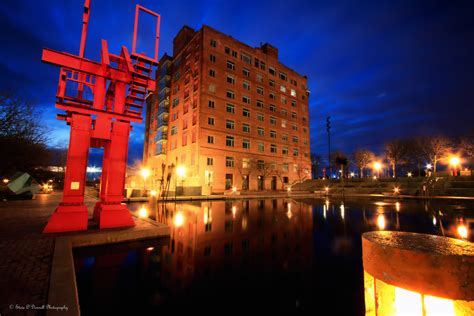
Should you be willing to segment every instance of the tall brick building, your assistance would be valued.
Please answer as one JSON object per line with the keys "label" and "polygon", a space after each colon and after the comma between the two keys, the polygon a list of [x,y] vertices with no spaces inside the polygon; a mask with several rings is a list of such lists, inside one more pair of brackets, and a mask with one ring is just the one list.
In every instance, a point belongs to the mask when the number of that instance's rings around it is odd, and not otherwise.
{"label": "tall brick building", "polygon": [[151,182],[157,187],[168,174],[172,174],[169,191],[184,190],[184,194],[210,194],[234,187],[245,190],[278,190],[309,177],[311,173],[307,78],[278,62],[278,49],[268,44],[253,48],[205,25],[198,32],[185,25],[173,40],[173,57],[166,55],[162,57],[157,74],[157,87],[155,95],[149,99],[147,111],[144,156],[144,164],[152,171]]}

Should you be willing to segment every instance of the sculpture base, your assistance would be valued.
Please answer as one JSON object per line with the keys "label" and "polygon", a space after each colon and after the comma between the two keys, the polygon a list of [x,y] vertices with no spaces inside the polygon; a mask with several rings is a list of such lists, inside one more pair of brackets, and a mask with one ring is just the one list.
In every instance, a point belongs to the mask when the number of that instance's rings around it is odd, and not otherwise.
{"label": "sculpture base", "polygon": [[108,228],[127,227],[135,226],[135,223],[130,212],[127,208],[125,204],[105,204],[101,202],[97,202],[94,208],[94,220],[98,222],[100,229]]}
{"label": "sculpture base", "polygon": [[88,211],[86,205],[70,205],[60,204],[52,215],[42,233],[50,233],[63,232],[76,231],[87,230],[88,222]]}

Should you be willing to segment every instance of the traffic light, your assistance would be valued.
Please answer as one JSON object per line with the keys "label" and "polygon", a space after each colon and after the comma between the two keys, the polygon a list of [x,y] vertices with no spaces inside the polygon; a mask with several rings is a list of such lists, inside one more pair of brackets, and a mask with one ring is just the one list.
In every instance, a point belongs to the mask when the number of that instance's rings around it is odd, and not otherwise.
{"label": "traffic light", "polygon": [[331,125],[330,127],[330,116],[328,116],[326,120],[327,122],[327,132],[329,133]]}

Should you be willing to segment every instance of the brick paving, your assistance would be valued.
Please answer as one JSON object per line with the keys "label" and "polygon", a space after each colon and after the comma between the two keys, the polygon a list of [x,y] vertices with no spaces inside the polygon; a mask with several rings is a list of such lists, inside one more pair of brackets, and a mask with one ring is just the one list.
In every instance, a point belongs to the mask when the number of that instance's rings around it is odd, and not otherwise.
{"label": "brick paving", "polygon": [[[61,197],[60,192],[46,195],[42,194],[36,196],[35,200],[0,202],[0,315],[43,315],[45,311],[37,310],[19,310],[15,306],[25,306],[29,305],[41,306],[47,303],[50,275],[54,250],[55,235],[45,235],[41,233],[51,214],[59,202]],[[86,200],[90,210],[95,200],[89,195]]]}

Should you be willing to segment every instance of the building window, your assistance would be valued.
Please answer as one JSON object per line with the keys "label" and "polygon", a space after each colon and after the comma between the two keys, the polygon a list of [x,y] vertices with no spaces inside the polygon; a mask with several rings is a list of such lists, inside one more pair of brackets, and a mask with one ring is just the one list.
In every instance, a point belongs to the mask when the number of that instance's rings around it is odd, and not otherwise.
{"label": "building window", "polygon": [[265,162],[262,160],[258,160],[257,163],[257,168],[258,170],[262,170],[265,169]]}
{"label": "building window", "polygon": [[243,70],[242,71],[244,76],[249,77],[250,77],[250,72],[247,68],[243,68]]}
{"label": "building window", "polygon": [[214,136],[208,135],[207,140],[208,144],[214,144]]}
{"label": "building window", "polygon": [[257,87],[256,92],[257,90],[257,94],[262,95],[264,95],[264,91],[263,87]]}
{"label": "building window", "polygon": [[286,120],[282,120],[281,125],[281,127],[286,128],[287,126],[287,121]]}
{"label": "building window", "polygon": [[286,134],[282,134],[282,140],[284,141],[288,141],[288,134],[284,133]]}
{"label": "building window", "polygon": [[275,117],[270,117],[269,121],[271,125],[276,125],[276,121],[277,122]]}
{"label": "building window", "polygon": [[257,74],[256,77],[257,81],[261,83],[263,83],[263,76],[261,74]]}
{"label": "building window", "polygon": [[262,100],[258,100],[257,99],[256,104],[258,108],[263,108],[264,106],[264,104]]}
{"label": "building window", "polygon": [[212,39],[210,41],[210,46],[215,48],[217,45],[217,44],[216,40]]}
{"label": "building window", "polygon": [[209,100],[208,103],[208,107],[211,108],[215,108],[215,101],[211,100]]}
{"label": "building window", "polygon": [[215,124],[215,120],[214,117],[208,117],[208,125],[214,125]]}
{"label": "building window", "polygon": [[270,130],[270,137],[273,138],[277,138],[277,132],[273,130]]}
{"label": "building window", "polygon": [[211,69],[209,71],[209,76],[214,77],[216,76],[216,74],[215,70]]}
{"label": "building window", "polygon": [[209,92],[213,92],[213,94],[216,90],[216,86],[213,84],[209,84],[209,89],[208,87],[209,91]]}
{"label": "building window", "polygon": [[286,171],[286,173],[289,169],[289,167],[288,163],[283,163],[282,167],[283,171]]}
{"label": "building window", "polygon": [[277,108],[276,110],[276,106],[271,104],[269,107],[269,108],[271,112],[276,112]]}
{"label": "building window", "polygon": [[280,72],[279,74],[279,78],[282,80],[287,81],[287,75],[284,73]]}
{"label": "building window", "polygon": [[250,118],[250,111],[249,109],[245,109],[244,107],[242,114],[245,118],[246,117]]}
{"label": "building window", "polygon": [[293,119],[297,119],[297,113],[295,112],[291,112],[291,118]]}
{"label": "building window", "polygon": [[275,81],[273,80],[269,80],[269,86],[274,88],[275,86]]}
{"label": "building window", "polygon": [[235,93],[233,91],[229,90],[227,90],[226,94],[227,98],[234,99],[235,99]]}
{"label": "building window", "polygon": [[179,105],[179,98],[175,98],[174,100],[173,98],[172,105],[173,108]]}
{"label": "building window", "polygon": [[299,150],[296,148],[294,148],[293,152],[293,156],[297,157],[299,154]]}
{"label": "building window", "polygon": [[228,47],[225,47],[225,53],[229,55],[230,55],[231,51],[232,50]]}
{"label": "building window", "polygon": [[269,95],[270,99],[275,100],[276,98],[275,94],[272,92],[270,92]]}
{"label": "building window", "polygon": [[229,113],[235,113],[235,106],[231,104],[227,104],[226,107],[226,111]]}
{"label": "building window", "polygon": [[296,97],[296,91],[293,89],[291,89],[291,96]]}
{"label": "building window", "polygon": [[298,130],[298,126],[295,124],[292,125],[292,130],[297,131]]}
{"label": "building window", "polygon": [[286,92],[286,86],[282,85],[280,87],[280,91],[282,92]]}
{"label": "building window", "polygon": [[234,147],[234,137],[232,136],[226,136],[226,146],[230,147]]}
{"label": "building window", "polygon": [[250,149],[250,140],[247,139],[243,139],[242,147],[245,149]]}
{"label": "building window", "polygon": [[293,135],[292,140],[294,143],[298,143],[298,136],[294,136]]}
{"label": "building window", "polygon": [[295,100],[291,100],[291,105],[292,107],[296,107],[296,101]]}
{"label": "building window", "polygon": [[287,116],[287,110],[285,109],[281,109],[281,115],[283,116]]}
{"label": "building window", "polygon": [[234,162],[234,157],[226,157],[226,167],[234,167],[235,161]]}
{"label": "building window", "polygon": [[275,144],[271,144],[270,147],[270,152],[273,153],[277,153],[277,146]]}
{"label": "building window", "polygon": [[227,69],[234,70],[235,70],[235,64],[231,61],[227,60]]}
{"label": "building window", "polygon": [[247,124],[244,123],[242,127],[243,132],[248,133],[250,133],[250,126],[251,125]]}
{"label": "building window", "polygon": [[233,76],[229,75],[227,75],[227,83],[231,84],[235,84],[235,78]]}
{"label": "building window", "polygon": [[287,100],[285,96],[281,96],[281,104],[282,104],[286,105],[287,104]]}
{"label": "building window", "polygon": [[251,99],[249,97],[245,96],[242,97],[242,102],[248,104],[252,103],[251,102]]}
{"label": "building window", "polygon": [[250,83],[246,82],[248,81],[243,81],[243,89],[248,90],[246,91],[250,91]]}
{"label": "building window", "polygon": [[260,152],[264,152],[264,144],[263,142],[259,142],[258,145],[258,151]]}
{"label": "building window", "polygon": [[274,76],[276,75],[276,71],[275,68],[271,67],[269,67],[269,73]]}
{"label": "building window", "polygon": [[210,53],[210,57],[209,57],[211,62],[216,62],[216,56],[211,54]]}
{"label": "building window", "polygon": [[260,113],[258,113],[257,116],[257,120],[261,122],[265,121],[264,120],[264,115]]}
{"label": "building window", "polygon": [[176,126],[172,126],[171,129],[171,135],[173,135],[177,134],[177,126],[175,125]]}
{"label": "building window", "polygon": [[251,56],[244,53],[241,53],[241,60],[245,62],[245,63],[252,64],[252,60]]}
{"label": "building window", "polygon": [[244,169],[248,169],[250,166],[250,159],[248,158],[242,158],[242,168]]}
{"label": "building window", "polygon": [[231,120],[226,120],[226,128],[229,129],[233,130],[235,127],[235,122]]}
{"label": "building window", "polygon": [[298,168],[299,170],[298,165],[299,164],[293,164],[293,170],[294,172],[298,172]]}
{"label": "building window", "polygon": [[282,154],[284,155],[288,155],[288,151],[289,153],[288,148],[289,147],[283,147],[282,150]]}
{"label": "building window", "polygon": [[260,127],[257,128],[258,134],[260,136],[264,136],[264,128]]}

